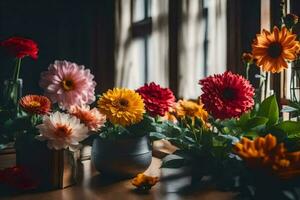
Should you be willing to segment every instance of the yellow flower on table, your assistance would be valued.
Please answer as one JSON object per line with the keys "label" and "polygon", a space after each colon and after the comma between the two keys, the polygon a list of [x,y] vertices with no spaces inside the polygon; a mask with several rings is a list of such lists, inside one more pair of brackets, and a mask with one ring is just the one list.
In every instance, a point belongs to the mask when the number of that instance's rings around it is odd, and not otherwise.
{"label": "yellow flower on table", "polygon": [[114,88],[113,90],[109,90],[101,96],[98,102],[98,107],[101,113],[105,114],[108,119],[114,124],[118,124],[124,126],[135,124],[139,122],[143,119],[143,115],[145,112],[144,103],[141,96],[139,94],[132,90],[124,88]]}
{"label": "yellow flower on table", "polygon": [[139,174],[133,179],[131,183],[133,184],[131,185],[133,185],[139,189],[143,190],[147,190],[151,189],[151,187],[155,185],[159,180],[159,178],[157,177],[148,176],[144,174],[141,173]]}

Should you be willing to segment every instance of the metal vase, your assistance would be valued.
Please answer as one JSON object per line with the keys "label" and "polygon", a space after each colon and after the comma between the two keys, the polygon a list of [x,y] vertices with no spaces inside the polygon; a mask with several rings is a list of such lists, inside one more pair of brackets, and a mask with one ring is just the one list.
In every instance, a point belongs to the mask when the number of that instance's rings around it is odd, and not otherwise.
{"label": "metal vase", "polygon": [[130,178],[135,176],[139,173],[143,172],[148,168],[151,163],[152,157],[152,149],[148,135],[143,137],[131,138],[111,140],[109,139],[104,139],[100,137],[95,138],[93,142],[92,151],[92,162],[94,163],[95,167],[101,174],[113,176],[118,177]]}

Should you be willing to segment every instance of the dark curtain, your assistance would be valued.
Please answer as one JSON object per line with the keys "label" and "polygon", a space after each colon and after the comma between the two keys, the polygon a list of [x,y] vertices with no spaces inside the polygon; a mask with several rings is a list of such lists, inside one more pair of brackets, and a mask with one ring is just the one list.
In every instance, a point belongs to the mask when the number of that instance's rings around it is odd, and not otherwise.
{"label": "dark curtain", "polygon": [[[37,42],[40,50],[38,60],[35,61],[29,58],[23,59],[22,64],[21,74],[24,84],[24,93],[40,93],[42,92],[38,85],[41,72],[47,69],[48,65],[58,59],[72,61],[90,68],[95,75],[98,84],[97,91],[101,91],[113,85],[113,72],[114,66],[113,56],[114,36],[113,32],[114,14],[114,1],[107,0],[91,1],[52,0],[44,1],[37,0],[35,1],[5,0],[0,0],[0,39],[1,41],[11,36],[21,36],[30,38]],[[11,76],[13,64],[13,58],[0,49],[0,75],[1,83]]]}

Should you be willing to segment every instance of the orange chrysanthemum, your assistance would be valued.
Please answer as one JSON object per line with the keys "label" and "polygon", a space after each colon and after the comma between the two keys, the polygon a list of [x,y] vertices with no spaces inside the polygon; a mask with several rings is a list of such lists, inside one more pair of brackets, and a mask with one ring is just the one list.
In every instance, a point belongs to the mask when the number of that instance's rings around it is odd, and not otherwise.
{"label": "orange chrysanthemum", "polygon": [[90,109],[90,107],[86,105],[81,105],[83,106],[75,106],[71,107],[70,112],[70,114],[76,117],[89,128],[90,131],[97,131],[103,126],[106,121],[106,116],[100,113],[98,109],[96,108]]}
{"label": "orange chrysanthemum", "polygon": [[159,180],[159,178],[157,177],[148,176],[144,174],[139,174],[132,180],[132,184],[138,188],[139,189],[143,190],[147,190],[151,189],[151,187],[155,185]]}
{"label": "orange chrysanthemum", "polygon": [[143,115],[145,112],[145,108],[143,100],[141,96],[136,92],[132,90],[123,88],[114,88],[113,90],[109,90],[101,96],[101,97],[98,101],[98,107],[101,113],[105,114],[108,119],[114,124],[118,124],[124,126],[135,124],[139,122],[143,119]]}
{"label": "orange chrysanthemum", "polygon": [[270,31],[263,30],[261,34],[257,34],[252,45],[252,53],[257,65],[262,67],[263,71],[268,71],[274,73],[280,73],[283,69],[287,68],[287,61],[294,61],[297,57],[297,52],[299,49],[298,41],[296,40],[297,36],[293,34],[285,27],[280,30],[275,26],[272,33],[268,32]]}
{"label": "orange chrysanthemum", "polygon": [[205,105],[201,104],[198,104],[192,101],[182,100],[180,100],[176,103],[175,108],[175,115],[179,118],[181,119],[185,117],[190,117],[194,122],[195,118],[197,118],[201,120],[204,124],[206,124],[208,119],[208,112],[202,107]]}
{"label": "orange chrysanthemum", "polygon": [[163,118],[165,120],[175,123],[179,122],[178,121],[175,115],[174,110],[172,107],[169,112],[166,112]]}
{"label": "orange chrysanthemum", "polygon": [[23,110],[24,109],[27,112],[33,114],[38,114],[43,115],[49,113],[51,109],[51,102],[47,97],[38,95],[26,95],[20,99],[19,104]]}
{"label": "orange chrysanthemum", "polygon": [[288,152],[283,143],[278,144],[276,137],[270,134],[266,135],[268,136],[263,137],[259,137],[252,141],[246,138],[242,138],[240,142],[235,144],[234,148],[234,152],[242,158],[246,163],[248,167],[255,169],[265,170],[278,176],[283,179],[287,179],[295,177],[300,175],[300,151],[294,152]]}

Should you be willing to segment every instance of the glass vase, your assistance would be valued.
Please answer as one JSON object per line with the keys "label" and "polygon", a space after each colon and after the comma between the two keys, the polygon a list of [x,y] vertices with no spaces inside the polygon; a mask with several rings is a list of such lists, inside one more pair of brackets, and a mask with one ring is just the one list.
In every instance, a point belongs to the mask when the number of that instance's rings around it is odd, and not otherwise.
{"label": "glass vase", "polygon": [[12,112],[15,116],[17,115],[19,111],[19,107],[18,102],[22,95],[23,83],[22,79],[17,79],[17,81],[16,82],[12,80],[5,80],[4,82],[4,86],[2,96],[2,104],[4,108],[6,108]]}
{"label": "glass vase", "polygon": [[291,101],[298,102],[299,102],[300,98],[300,63],[297,63],[292,66],[291,79],[290,89],[291,95]]}

